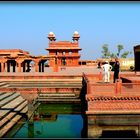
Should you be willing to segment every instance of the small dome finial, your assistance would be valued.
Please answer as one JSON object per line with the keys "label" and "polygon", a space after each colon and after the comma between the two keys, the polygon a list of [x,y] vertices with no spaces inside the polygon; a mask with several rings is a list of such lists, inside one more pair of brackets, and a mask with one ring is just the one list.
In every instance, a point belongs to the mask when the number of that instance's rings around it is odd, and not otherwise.
{"label": "small dome finial", "polygon": [[55,36],[56,35],[52,32],[49,32],[50,37],[51,36]]}
{"label": "small dome finial", "polygon": [[78,31],[74,31],[74,34],[79,34]]}
{"label": "small dome finial", "polygon": [[73,41],[75,42],[79,42],[78,41],[80,37],[78,31],[74,31],[73,37]]}
{"label": "small dome finial", "polygon": [[55,41],[56,40],[55,35],[53,32],[49,32],[48,37],[49,40],[51,41]]}

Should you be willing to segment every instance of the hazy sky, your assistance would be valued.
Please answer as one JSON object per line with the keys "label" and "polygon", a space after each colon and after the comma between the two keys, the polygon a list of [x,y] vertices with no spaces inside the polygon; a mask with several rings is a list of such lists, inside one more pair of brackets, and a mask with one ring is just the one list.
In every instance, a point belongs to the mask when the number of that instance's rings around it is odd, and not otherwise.
{"label": "hazy sky", "polygon": [[105,44],[109,44],[109,50],[114,53],[116,53],[118,44],[124,45],[124,51],[132,51],[132,55],[129,55],[129,57],[133,57],[133,46],[140,44],[140,2],[91,2],[81,2],[83,1],[71,2],[66,1],[64,2],[36,2],[31,2],[0,2],[0,49],[20,49],[28,51],[33,55],[41,55],[48,54],[47,50],[44,49],[48,47],[48,33],[51,31],[55,33],[57,41],[72,41],[72,36],[74,31],[78,31],[80,35],[79,46],[82,50],[80,51],[81,59],[85,59],[89,60],[94,59],[101,57],[102,46]]}

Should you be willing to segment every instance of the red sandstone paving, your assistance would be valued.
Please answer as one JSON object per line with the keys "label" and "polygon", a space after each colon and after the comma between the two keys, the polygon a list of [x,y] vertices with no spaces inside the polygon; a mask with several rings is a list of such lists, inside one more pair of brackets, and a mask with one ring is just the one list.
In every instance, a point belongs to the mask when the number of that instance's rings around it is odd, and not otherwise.
{"label": "red sandstone paving", "polygon": [[[53,72],[51,68],[47,68],[46,67],[45,72],[42,73],[36,72],[22,73],[24,72],[18,73],[19,72],[14,73],[12,72],[8,73],[4,72],[5,73],[0,73],[0,76],[50,76],[48,75],[52,76],[61,75],[61,76],[68,75],[66,76],[70,75],[74,75],[72,76],[77,75],[75,76],[79,75],[79,76],[83,74],[83,73],[88,74],[95,74],[99,75],[102,70],[97,68],[96,66],[81,66],[79,67],[67,67],[66,70],[60,70],[57,72]],[[90,79],[91,82],[92,80],[92,82],[97,84],[97,82],[100,86],[93,89],[94,90],[100,92],[102,91],[104,93],[100,93],[102,96],[103,94],[107,96],[108,95],[112,94],[113,91],[114,93],[114,86],[110,86],[110,83],[111,83],[114,83],[113,82],[113,71],[111,71],[111,81],[107,84],[104,83],[102,78],[100,81],[98,77],[95,81],[92,76]],[[123,75],[127,75],[127,78],[129,78],[133,80],[138,80],[140,79],[140,75],[136,77],[135,74],[135,72],[120,72],[120,76]],[[127,88],[123,87],[123,90],[127,91],[128,90],[129,92],[130,88]],[[46,80],[44,79],[38,79],[41,80]],[[5,78],[1,79],[0,79],[1,81]],[[31,79],[34,80],[38,80],[36,79]],[[13,79],[11,80],[15,80],[17,79]],[[109,89],[110,91],[108,94]],[[133,78],[132,76],[133,74]],[[96,95],[96,92],[95,93]]]}
{"label": "red sandstone paving", "polygon": [[[84,73],[87,74],[100,74],[98,73],[103,72],[102,70],[97,68],[98,67],[92,66],[81,66],[79,67],[67,67],[66,70],[60,70],[57,72],[53,72],[52,68],[48,68],[44,71],[46,72],[31,72],[27,73],[26,71],[26,73],[20,72],[22,73],[14,72],[16,73],[12,72],[8,72],[10,73],[4,72],[0,73],[0,76],[8,76],[6,75],[12,76],[16,76],[14,75],[18,76],[25,75],[23,76],[38,75],[40,76],[45,75],[78,75],[76,74],[80,75]],[[134,72],[120,72],[120,76],[122,74],[136,75],[135,74]],[[111,75],[113,75],[113,71],[111,71]]]}
{"label": "red sandstone paving", "polygon": [[[53,72],[53,70],[48,68],[44,70],[46,71],[42,73],[37,72],[23,73],[12,73],[14,72],[9,73],[3,72],[5,73],[0,73],[0,76],[39,76],[45,76],[50,75],[54,76],[59,75],[82,75],[83,73],[88,74],[101,74],[99,73],[103,71],[102,70],[97,68],[94,66],[82,66],[78,67],[69,67],[65,69],[67,70],[60,70],[57,72]],[[88,102],[88,107],[90,111],[100,111],[107,110],[111,111],[116,110],[120,110],[122,111],[134,109],[135,110],[140,110],[140,105],[139,101],[133,101],[129,102],[127,99],[127,101],[121,100],[120,102],[116,101],[111,101],[106,102],[102,101],[97,103],[95,102]],[[99,83],[100,86],[92,89],[94,91],[94,90],[98,90],[98,93],[96,92],[92,92],[91,97],[93,97],[98,96],[96,97],[103,96],[112,96],[110,97],[117,96],[126,96],[125,94],[114,94],[114,87],[111,87],[110,84],[111,83],[113,83],[113,79],[112,81],[113,76],[113,72],[111,72],[111,82],[107,84],[104,83],[102,78],[99,81],[98,77],[95,81],[92,76],[90,79],[93,83]],[[135,72],[120,72],[120,76],[123,75],[130,79],[134,81],[140,81],[140,75],[138,72],[136,77]],[[129,96],[139,96],[139,92],[140,90],[138,87],[136,93],[131,93],[134,92],[129,89],[132,89],[124,86],[123,89],[124,90],[126,91],[128,97]],[[22,94],[22,95],[25,99],[34,98],[38,95],[35,94],[29,97],[29,95],[27,94]],[[36,78],[35,80],[37,80]],[[132,92],[129,92],[130,91]]]}

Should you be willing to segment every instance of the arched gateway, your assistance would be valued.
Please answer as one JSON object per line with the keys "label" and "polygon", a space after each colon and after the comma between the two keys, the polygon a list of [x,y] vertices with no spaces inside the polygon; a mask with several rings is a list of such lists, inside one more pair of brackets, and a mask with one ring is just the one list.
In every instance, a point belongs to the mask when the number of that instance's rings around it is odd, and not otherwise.
{"label": "arched gateway", "polygon": [[58,67],[65,66],[77,66],[79,65],[78,62],[80,58],[80,56],[78,53],[79,49],[80,50],[82,49],[78,47],[78,41],[80,37],[78,33],[78,32],[75,31],[73,35],[73,42],[66,41],[62,41],[56,42],[55,36],[54,33],[50,32],[48,35],[49,42],[49,46],[46,50],[50,51],[49,52],[49,55],[34,56],[30,55],[28,51],[26,51],[19,49],[1,49],[0,52],[0,72],[31,72],[31,70],[37,72],[44,72],[44,68],[46,64],[46,62],[50,64],[47,66],[54,68],[52,69],[56,72],[58,71]]}
{"label": "arched gateway", "polygon": [[52,59],[51,58],[50,56],[33,56],[29,54],[29,52],[18,49],[7,49],[3,50],[0,50],[0,72],[30,72],[32,68],[33,65],[31,64],[34,64],[34,71],[37,72],[44,72],[44,67],[43,67],[45,62],[48,60]]}

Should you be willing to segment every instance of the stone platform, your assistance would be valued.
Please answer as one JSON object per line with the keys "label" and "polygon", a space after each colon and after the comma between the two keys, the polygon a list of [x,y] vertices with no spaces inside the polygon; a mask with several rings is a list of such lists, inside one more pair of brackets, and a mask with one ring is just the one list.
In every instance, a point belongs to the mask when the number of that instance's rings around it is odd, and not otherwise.
{"label": "stone platform", "polygon": [[[105,131],[125,131],[134,130],[138,138],[139,136],[140,138],[140,127],[139,129],[140,121],[139,122],[140,114],[140,78],[133,73],[130,74],[126,73],[121,73],[120,76],[121,79],[117,80],[119,81],[115,83],[109,82],[111,83],[105,83],[101,81],[95,82],[92,77],[92,75],[85,74],[84,76],[85,84],[87,88],[86,95],[87,107],[86,111],[87,117],[87,132],[88,138],[97,138],[101,137],[102,133]],[[132,82],[127,82],[127,81],[131,81]],[[125,83],[124,81],[125,78]]]}

